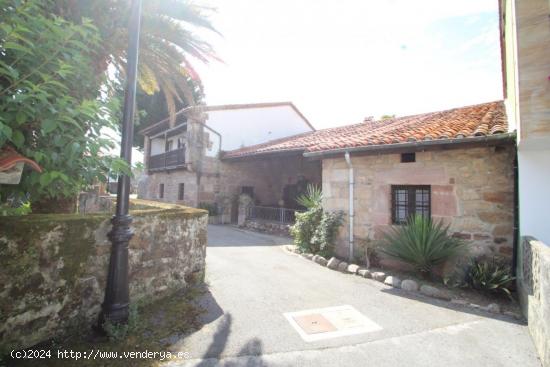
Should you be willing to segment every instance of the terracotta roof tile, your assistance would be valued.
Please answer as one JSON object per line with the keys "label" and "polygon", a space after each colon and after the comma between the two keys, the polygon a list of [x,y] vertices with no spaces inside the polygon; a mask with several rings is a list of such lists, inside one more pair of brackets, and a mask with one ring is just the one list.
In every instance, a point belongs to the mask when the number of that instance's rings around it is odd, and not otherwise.
{"label": "terracotta roof tile", "polygon": [[294,151],[313,152],[364,146],[394,144],[415,141],[462,138],[498,134],[507,132],[507,123],[503,101],[492,102],[442,111],[375,121],[367,118],[363,123],[314,131],[275,140],[265,143],[233,150],[225,153],[224,158],[234,158],[276,152],[290,152]]}
{"label": "terracotta roof tile", "polygon": [[42,172],[41,167],[34,161],[17,153],[15,150],[9,147],[0,150],[0,172],[7,171],[15,167],[18,163],[22,162],[30,165],[35,171]]}

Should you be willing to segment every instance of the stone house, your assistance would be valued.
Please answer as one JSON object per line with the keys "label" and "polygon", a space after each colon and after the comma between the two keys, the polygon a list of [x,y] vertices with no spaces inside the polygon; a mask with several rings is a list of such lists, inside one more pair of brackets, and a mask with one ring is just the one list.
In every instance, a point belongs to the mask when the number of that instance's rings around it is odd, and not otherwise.
{"label": "stone house", "polygon": [[[309,182],[321,186],[324,193],[324,206],[329,211],[345,211],[345,224],[339,234],[336,250],[337,255],[343,258],[362,256],[368,243],[379,239],[390,226],[403,223],[411,213],[420,213],[449,223],[453,235],[473,242],[474,255],[512,257],[514,241],[514,191],[515,133],[509,133],[504,103],[499,101],[441,111],[377,121],[368,118],[358,124],[316,131],[290,103],[191,108],[179,112],[173,128],[167,119],[144,130],[146,179],[140,183],[139,197],[196,206],[203,202],[217,203],[234,223],[238,219],[238,194],[246,193],[253,197],[256,206],[264,208],[296,208],[295,198]],[[287,114],[274,119],[266,118],[272,108],[285,108]],[[241,111],[256,110],[246,117]]]}
{"label": "stone house", "polygon": [[514,179],[515,135],[508,132],[504,103],[499,101],[443,111],[376,121],[368,119],[358,124],[316,131],[263,144],[226,152],[223,159],[236,159],[283,156],[290,153],[299,154],[311,164],[318,161],[321,166],[325,209],[334,211],[343,210],[346,214],[346,222],[339,235],[336,252],[342,259],[360,255],[365,242],[380,239],[383,232],[393,225],[402,224],[411,213],[420,213],[449,223],[453,235],[469,240],[473,243],[474,255],[496,255],[506,257],[512,257],[514,230]]}
{"label": "stone house", "polygon": [[203,203],[217,203],[232,222],[237,222],[238,196],[243,193],[252,196],[256,204],[266,207],[295,207],[294,196],[310,182],[321,184],[320,162],[310,162],[299,153],[287,152],[273,156],[264,154],[242,157],[235,155],[225,157],[225,152],[244,149],[271,141],[314,131],[313,127],[298,109],[290,102],[240,105],[208,106],[188,108],[178,112],[175,123],[165,120],[140,131],[145,137],[145,175],[139,184],[138,195],[141,198],[180,203],[196,207]]}

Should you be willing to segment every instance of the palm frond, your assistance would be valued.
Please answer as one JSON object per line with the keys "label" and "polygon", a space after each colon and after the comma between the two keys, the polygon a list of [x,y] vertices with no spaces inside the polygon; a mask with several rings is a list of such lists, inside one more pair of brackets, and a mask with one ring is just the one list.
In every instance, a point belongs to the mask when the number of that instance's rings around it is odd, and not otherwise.
{"label": "palm frond", "polygon": [[314,208],[316,207],[320,207],[322,203],[322,190],[318,187],[312,184],[308,184],[305,195],[303,194],[296,198],[296,202],[300,205],[308,209]]}

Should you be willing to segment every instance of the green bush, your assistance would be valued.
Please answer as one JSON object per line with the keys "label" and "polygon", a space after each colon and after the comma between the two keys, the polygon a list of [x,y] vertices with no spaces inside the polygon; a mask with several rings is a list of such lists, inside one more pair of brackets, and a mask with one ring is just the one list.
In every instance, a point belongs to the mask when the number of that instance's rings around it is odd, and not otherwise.
{"label": "green bush", "polygon": [[441,221],[435,223],[429,218],[419,215],[415,215],[410,217],[406,225],[393,227],[390,232],[386,233],[380,251],[390,256],[410,264],[414,266],[417,271],[424,275],[430,275],[434,266],[442,263],[465,250],[466,244],[463,240],[449,236],[448,231],[448,226],[444,226]]}
{"label": "green bush", "polygon": [[291,228],[291,235],[293,236],[295,244],[301,252],[317,254],[327,257],[331,256],[333,252],[333,244],[339,227],[341,226],[343,218],[343,213],[339,212],[325,212],[321,206],[315,206],[302,213],[296,213],[296,222]]}
{"label": "green bush", "polygon": [[491,261],[481,259],[475,260],[470,265],[467,275],[467,282],[472,288],[490,293],[503,293],[511,297],[510,287],[515,277],[512,276],[510,266],[499,261],[493,258]]}
{"label": "green bush", "polygon": [[117,113],[119,100],[115,94],[116,83],[108,81],[106,74],[97,75],[92,55],[101,47],[100,34],[90,19],[83,19],[79,22],[71,22],[53,14],[54,2],[34,0],[24,1],[9,0],[1,2],[2,19],[0,26],[0,146],[11,146],[21,154],[34,160],[44,169],[42,173],[33,171],[24,173],[19,185],[1,185],[2,197],[29,195],[33,212],[49,203],[52,210],[61,210],[60,201],[72,201],[81,189],[99,180],[105,182],[109,172],[129,174],[129,167],[121,160],[110,153],[115,147],[114,142],[105,135],[106,131],[118,131]]}

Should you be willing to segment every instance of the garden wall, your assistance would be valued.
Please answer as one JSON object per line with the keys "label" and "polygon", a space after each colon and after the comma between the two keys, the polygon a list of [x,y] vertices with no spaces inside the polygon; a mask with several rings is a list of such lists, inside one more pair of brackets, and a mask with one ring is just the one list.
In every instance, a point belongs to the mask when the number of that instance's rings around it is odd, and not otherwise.
{"label": "garden wall", "polygon": [[[111,244],[107,237],[111,227],[111,214],[32,215],[21,217],[3,217],[0,223],[0,334],[0,350],[28,347],[77,327],[90,327],[97,318],[104,295]],[[167,204],[136,200],[131,203],[136,210],[132,210],[134,235],[129,246],[130,290],[131,301],[136,301],[146,297],[150,300],[171,290],[184,287],[188,279],[198,272],[204,272],[207,235],[207,211]]]}
{"label": "garden wall", "polygon": [[520,246],[517,274],[517,278],[518,292],[523,313],[528,321],[528,326],[533,340],[542,363],[544,367],[550,367],[550,247],[547,245],[531,237],[524,237]]}
{"label": "garden wall", "polygon": [[248,219],[240,226],[246,229],[259,232],[282,236],[290,236],[290,229],[291,225],[283,223],[273,222],[269,221],[255,220]]}

